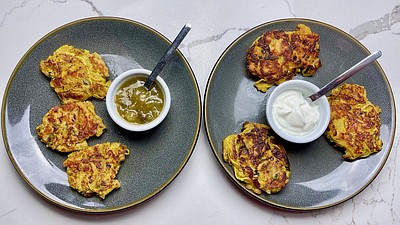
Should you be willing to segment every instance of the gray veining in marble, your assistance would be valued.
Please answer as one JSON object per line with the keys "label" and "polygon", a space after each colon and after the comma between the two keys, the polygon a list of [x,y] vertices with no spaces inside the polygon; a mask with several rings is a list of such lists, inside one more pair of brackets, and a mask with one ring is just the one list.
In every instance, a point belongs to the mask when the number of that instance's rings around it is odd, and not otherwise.
{"label": "gray veining in marble", "polygon": [[[105,15],[123,17],[142,22],[158,30],[169,39],[173,38],[177,30],[186,22],[190,22],[194,27],[193,31],[179,48],[189,61],[199,81],[201,92],[204,88],[211,69],[221,52],[236,38],[256,25],[275,19],[291,17],[304,17],[323,21],[338,27],[355,37],[371,50],[382,48],[384,54],[379,61],[388,76],[397,99],[400,99],[399,79],[400,19],[400,0],[372,1],[368,0],[360,2],[343,0],[333,1],[292,0],[276,1],[268,0],[264,1],[248,0],[246,4],[258,4],[256,8],[248,10],[242,0],[200,1],[190,1],[172,0],[168,1],[120,0],[0,0],[0,44],[3,50],[0,54],[1,63],[0,72],[0,93],[4,92],[7,80],[17,62],[33,43],[48,32],[59,26],[79,18]],[[236,224],[241,223],[282,224],[400,224],[400,216],[399,137],[395,141],[389,158],[376,180],[359,195],[343,204],[328,209],[298,214],[267,207],[240,194],[222,172],[212,156],[203,133],[201,133],[197,149],[179,179],[155,200],[124,213],[99,217],[104,222],[112,222],[124,225],[135,223],[144,224],[184,224],[189,221],[193,224]],[[0,224],[49,224],[53,223],[66,224],[75,223],[81,225],[89,224],[94,217],[75,214],[52,207],[33,194],[18,176],[9,160],[1,142],[0,144],[0,160],[2,175],[0,199],[6,204],[0,204]],[[177,206],[171,211],[165,212],[165,208],[170,206],[171,202]],[[236,207],[225,202],[235,203],[240,202],[242,207]],[[219,184],[211,187],[204,186],[205,183]],[[173,17],[169,17],[169,12],[177,11]]]}
{"label": "gray veining in marble", "polygon": [[400,22],[400,5],[396,5],[391,12],[378,19],[366,22],[350,30],[350,34],[352,35],[359,40],[363,39],[367,36],[373,34],[379,33],[384,31],[391,30],[393,34],[400,35],[400,27],[396,27],[398,28],[392,30],[393,26],[394,26]]}

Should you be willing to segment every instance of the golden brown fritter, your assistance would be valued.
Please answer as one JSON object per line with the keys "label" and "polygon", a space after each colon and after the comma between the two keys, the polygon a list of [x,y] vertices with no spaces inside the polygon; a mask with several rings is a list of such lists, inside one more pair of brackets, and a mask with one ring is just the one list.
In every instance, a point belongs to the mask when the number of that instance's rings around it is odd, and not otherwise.
{"label": "golden brown fritter", "polygon": [[91,97],[101,99],[105,98],[108,88],[111,82],[108,78],[108,69],[105,64],[100,55],[95,52],[91,54],[88,50],[80,49],[67,45],[63,45],[50,56],[47,59],[40,62],[40,69],[47,77],[51,78],[50,85],[55,91],[62,102],[70,100],[84,101]]}
{"label": "golden brown fritter", "polygon": [[289,163],[286,152],[283,146],[279,143],[275,137],[269,135],[269,127],[263,124],[244,122],[242,133],[230,135],[223,140],[223,147],[222,151],[224,160],[232,166],[234,170],[237,179],[246,183],[246,188],[252,190],[257,194],[261,194],[263,191],[269,194],[279,192],[285,187],[289,180],[290,174],[290,170]]}
{"label": "golden brown fritter", "polygon": [[64,165],[67,169],[68,181],[71,187],[86,197],[90,197],[96,194],[101,198],[104,199],[106,195],[115,189],[120,188],[120,182],[116,180],[116,176],[120,168],[121,164],[125,159],[125,156],[130,154],[128,147],[122,144],[115,142],[113,143],[107,142],[102,144],[98,144],[80,151],[74,152],[68,155],[68,158],[64,161]]}
{"label": "golden brown fritter", "polygon": [[274,85],[278,85],[283,82],[291,79],[296,73],[300,73],[306,76],[312,76],[321,65],[321,62],[319,58],[319,34],[312,32],[310,28],[303,24],[299,24],[295,31],[289,31],[277,30],[269,31],[264,33],[254,41],[248,50],[246,58],[248,71],[253,75],[261,79],[254,85],[261,91],[266,92],[268,88]]}
{"label": "golden brown fritter", "polygon": [[84,149],[88,147],[86,140],[90,137],[95,135],[98,137],[103,133],[105,126],[100,117],[95,113],[94,106],[91,102],[86,101],[84,102],[71,102],[63,104],[60,106],[56,106],[50,109],[48,113],[46,113],[42,120],[42,124],[36,127],[36,131],[40,140],[46,144],[46,146],[61,152],[70,152]]}
{"label": "golden brown fritter", "polygon": [[380,107],[372,104],[367,98],[367,94],[364,87],[356,84],[343,84],[343,85],[333,90],[328,99],[331,109],[331,120],[327,129],[326,135],[330,141],[335,143],[335,145],[344,148],[345,152],[343,157],[348,160],[353,160],[367,157],[372,154],[381,150],[383,144],[380,138],[380,115],[381,111]]}

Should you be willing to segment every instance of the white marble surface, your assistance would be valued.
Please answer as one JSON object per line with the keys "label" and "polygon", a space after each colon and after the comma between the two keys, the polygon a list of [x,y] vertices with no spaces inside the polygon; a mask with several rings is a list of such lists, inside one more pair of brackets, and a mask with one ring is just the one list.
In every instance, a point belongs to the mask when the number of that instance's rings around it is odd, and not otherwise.
{"label": "white marble surface", "polygon": [[[261,23],[280,18],[293,17],[311,18],[331,24],[351,34],[371,50],[380,49],[384,53],[379,62],[390,80],[396,100],[400,98],[400,4],[399,0],[332,1],[300,0],[264,1],[222,0],[218,1],[206,0],[199,1],[191,0],[186,1],[172,0],[167,1],[129,0],[98,1],[84,0],[0,0],[0,91],[2,100],[7,81],[20,58],[38,39],[53,29],[76,19],[94,16],[116,16],[128,18],[147,24],[172,40],[183,24],[190,22],[194,27],[180,48],[189,61],[198,79],[202,95],[210,72],[219,55],[234,39],[247,30]],[[9,159],[2,140],[0,144],[0,224],[98,224],[266,224],[400,224],[400,170],[398,152],[398,132],[389,158],[384,168],[371,185],[353,199],[334,207],[328,209],[299,213],[283,211],[259,203],[240,191],[226,176],[218,164],[210,149],[202,126],[201,133],[194,153],[183,171],[166,189],[146,203],[118,213],[102,215],[89,215],[76,213],[65,210],[51,204],[34,192],[19,175]]]}

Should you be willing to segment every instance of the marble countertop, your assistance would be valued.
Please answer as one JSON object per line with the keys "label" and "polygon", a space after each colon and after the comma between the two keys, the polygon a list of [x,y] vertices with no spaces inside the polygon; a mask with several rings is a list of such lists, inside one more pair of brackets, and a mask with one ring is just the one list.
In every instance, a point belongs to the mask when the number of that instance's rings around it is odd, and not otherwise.
{"label": "marble countertop", "polygon": [[[253,27],[271,20],[283,18],[308,18],[318,20],[335,26],[347,32],[372,51],[380,48],[384,55],[378,60],[389,79],[396,100],[400,97],[400,53],[400,2],[395,0],[373,1],[320,1],[312,0],[254,1],[225,0],[217,1],[184,1],[172,0],[168,1],[122,0],[107,1],[103,0],[16,0],[12,1],[0,0],[0,95],[2,101],[7,82],[14,68],[23,55],[36,41],[55,28],[78,19],[96,16],[115,16],[131,19],[148,25],[172,40],[182,25],[188,22],[193,26],[192,31],[183,42],[180,49],[191,65],[198,80],[201,93],[203,97],[208,77],[217,59],[227,46],[240,35]],[[203,126],[196,147],[188,163],[178,177],[163,191],[143,204],[113,214],[91,215],[72,212],[51,204],[32,190],[20,176],[11,163],[3,142],[0,142],[0,224],[94,224],[194,224],[400,224],[400,169],[398,155],[398,128],[390,156],[381,172],[369,186],[355,197],[341,204],[327,209],[304,212],[291,212],[278,209],[262,204],[240,191],[227,177],[218,164],[211,150]]]}

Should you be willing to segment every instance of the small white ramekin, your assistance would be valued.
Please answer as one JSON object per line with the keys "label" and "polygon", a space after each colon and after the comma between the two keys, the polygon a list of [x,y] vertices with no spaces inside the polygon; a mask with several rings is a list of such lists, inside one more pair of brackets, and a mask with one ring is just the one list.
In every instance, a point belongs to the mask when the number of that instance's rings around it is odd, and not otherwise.
{"label": "small white ramekin", "polygon": [[302,135],[296,135],[290,134],[284,130],[277,124],[272,111],[273,105],[277,97],[282,93],[288,90],[296,90],[301,91],[304,97],[307,97],[316,92],[320,89],[315,85],[307,81],[301,80],[291,80],[283,83],[277,86],[271,93],[267,101],[266,106],[266,116],[269,124],[276,134],[282,138],[288,141],[295,143],[306,143],[311,142],[317,139],[324,133],[327,128],[329,124],[330,118],[330,106],[326,96],[322,96],[313,103],[318,105],[319,113],[320,117],[318,122],[315,128],[310,132],[306,134]]}
{"label": "small white ramekin", "polygon": [[154,82],[157,82],[160,86],[163,92],[164,96],[164,105],[159,116],[152,121],[148,123],[144,124],[134,124],[127,121],[120,116],[117,110],[115,102],[115,94],[120,87],[125,81],[130,79],[135,76],[150,76],[151,71],[144,69],[133,69],[125,72],[116,77],[112,82],[108,90],[106,97],[106,104],[107,110],[112,120],[116,123],[121,127],[127,130],[134,131],[144,131],[149,130],[155,127],[163,121],[167,115],[169,111],[171,103],[171,98],[169,89],[167,85],[163,79],[159,75]]}

